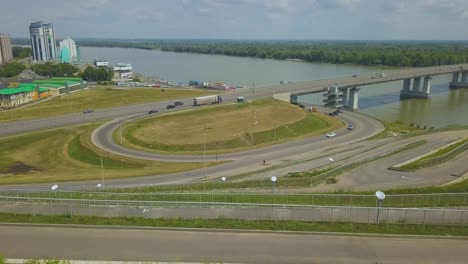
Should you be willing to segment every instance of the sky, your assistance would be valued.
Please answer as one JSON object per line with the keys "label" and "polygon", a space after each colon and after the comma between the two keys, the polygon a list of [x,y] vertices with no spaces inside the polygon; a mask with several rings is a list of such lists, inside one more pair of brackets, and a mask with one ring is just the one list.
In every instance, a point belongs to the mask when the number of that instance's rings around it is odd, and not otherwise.
{"label": "sky", "polygon": [[468,0],[72,0],[0,0],[1,13],[0,18],[0,32],[9,34],[13,37],[29,37],[29,23],[41,20],[53,24],[58,38],[137,38],[160,39],[170,38],[199,39],[290,39],[375,40],[468,40]]}

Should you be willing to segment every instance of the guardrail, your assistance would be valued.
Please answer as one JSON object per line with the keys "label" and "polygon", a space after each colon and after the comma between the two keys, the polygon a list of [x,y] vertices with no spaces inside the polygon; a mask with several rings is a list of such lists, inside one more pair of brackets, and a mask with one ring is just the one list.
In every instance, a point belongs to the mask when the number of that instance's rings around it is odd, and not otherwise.
{"label": "guardrail", "polygon": [[[37,198],[60,199],[78,200],[115,201],[129,201],[154,202],[182,204],[189,202],[203,203],[217,205],[221,203],[249,204],[300,205],[317,205],[340,206],[375,206],[377,203],[376,197],[372,195],[338,194],[278,194],[275,189],[275,193],[232,193],[228,192],[222,193],[125,193],[57,191],[53,192],[36,192],[32,191],[22,192],[0,191],[0,199],[8,199],[21,198],[30,199]],[[436,193],[432,194],[409,194],[387,195],[382,204],[383,207],[393,207],[397,208],[410,207],[468,207],[468,193]]]}
{"label": "guardrail", "polygon": [[49,215],[67,215],[71,217],[75,215],[86,216],[111,217],[139,217],[155,219],[164,218],[177,218],[194,219],[198,218],[213,219],[223,218],[253,220],[286,220],[316,222],[388,223],[409,224],[456,225],[468,225],[468,210],[440,209],[368,207],[333,206],[253,204],[231,203],[208,203],[188,202],[175,204],[174,202],[90,200],[80,199],[62,199],[11,197],[0,199],[0,212],[16,214]]}

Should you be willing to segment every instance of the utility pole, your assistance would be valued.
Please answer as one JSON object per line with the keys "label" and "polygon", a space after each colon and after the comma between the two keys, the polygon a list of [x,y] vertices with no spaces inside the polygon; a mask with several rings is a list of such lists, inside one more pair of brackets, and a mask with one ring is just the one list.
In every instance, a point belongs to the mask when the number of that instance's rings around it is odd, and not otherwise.
{"label": "utility pole", "polygon": [[122,126],[123,120],[120,120],[120,142],[122,146],[123,144],[122,129]]}
{"label": "utility pole", "polygon": [[102,179],[102,184],[104,187],[104,173],[103,160],[102,153],[100,156],[101,169]]}
{"label": "utility pole", "polygon": [[204,123],[204,131],[203,135],[204,139],[204,143],[203,156],[204,170],[205,178],[206,176],[206,123]]}
{"label": "utility pole", "polygon": [[255,83],[253,80],[252,93],[254,96],[255,94]]}

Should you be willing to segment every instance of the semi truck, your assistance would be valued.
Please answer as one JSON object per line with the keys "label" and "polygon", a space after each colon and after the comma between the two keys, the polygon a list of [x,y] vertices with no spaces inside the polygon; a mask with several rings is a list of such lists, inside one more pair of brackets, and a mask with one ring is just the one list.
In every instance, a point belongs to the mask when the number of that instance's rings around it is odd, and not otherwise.
{"label": "semi truck", "polygon": [[193,98],[193,106],[197,106],[209,104],[217,104],[222,103],[222,97],[218,95],[212,95],[208,96],[198,97]]}

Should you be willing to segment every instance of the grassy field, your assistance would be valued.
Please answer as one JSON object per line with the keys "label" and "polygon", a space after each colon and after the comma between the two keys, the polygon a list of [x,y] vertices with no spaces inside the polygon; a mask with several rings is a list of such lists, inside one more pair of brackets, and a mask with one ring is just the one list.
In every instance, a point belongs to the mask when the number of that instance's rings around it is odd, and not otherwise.
{"label": "grassy field", "polygon": [[125,141],[124,145],[135,148],[143,148],[155,151],[170,152],[191,152],[198,153],[202,151],[206,141],[206,151],[217,152],[224,152],[283,142],[297,138],[322,134],[338,129],[344,125],[340,120],[320,113],[308,113],[296,106],[269,98],[256,101],[252,103],[226,105],[165,115],[149,118],[126,124],[123,129]]}
{"label": "grassy field", "polygon": [[[445,155],[450,152],[468,142],[468,138],[464,139],[459,142],[446,147],[442,148],[435,152],[427,156],[425,156],[421,158],[410,163],[404,165],[400,167],[391,167],[390,169],[402,171],[414,171],[419,169],[428,167],[435,166],[446,161],[445,159],[450,159],[450,157],[446,158],[445,157],[443,161],[434,160],[435,158],[444,156]],[[456,154],[452,154],[455,155],[451,158],[455,158]]]}
{"label": "grassy field", "polygon": [[252,230],[304,231],[315,232],[336,232],[359,233],[396,234],[421,235],[462,236],[468,236],[468,226],[449,226],[427,225],[401,224],[386,224],[388,223],[376,224],[342,223],[318,222],[282,221],[264,221],[221,219],[184,219],[180,218],[172,219],[163,219],[125,218],[91,217],[75,216],[72,217],[66,216],[23,215],[19,214],[15,215],[11,214],[0,213],[0,222],[9,223],[59,224],[101,225],[134,226],[159,227],[198,228],[223,229]]}
{"label": "grassy field", "polygon": [[[147,161],[126,158],[103,152],[96,148],[90,141],[90,134],[98,124],[82,126],[28,134],[15,137],[0,139],[0,180],[0,184],[33,183],[63,181],[101,179],[101,154],[103,158],[104,174],[105,179],[153,175],[188,170],[203,167],[203,163],[179,163]],[[207,163],[211,165],[215,163]]]}
{"label": "grassy field", "polygon": [[412,127],[403,123],[399,121],[391,122],[385,121],[381,121],[384,123],[385,127],[384,131],[371,138],[374,139],[392,137],[396,135],[405,134],[416,131],[419,131],[423,129],[412,126],[414,127]]}
{"label": "grassy field", "polygon": [[142,103],[153,102],[168,100],[179,98],[206,95],[213,92],[199,90],[170,88],[164,89],[163,93],[161,89],[149,88],[119,89],[105,88],[92,88],[77,92],[64,96],[52,98],[51,100],[25,107],[0,112],[0,122],[24,119],[52,116],[73,113],[79,113],[88,108],[98,109],[126,105]]}

